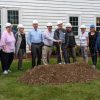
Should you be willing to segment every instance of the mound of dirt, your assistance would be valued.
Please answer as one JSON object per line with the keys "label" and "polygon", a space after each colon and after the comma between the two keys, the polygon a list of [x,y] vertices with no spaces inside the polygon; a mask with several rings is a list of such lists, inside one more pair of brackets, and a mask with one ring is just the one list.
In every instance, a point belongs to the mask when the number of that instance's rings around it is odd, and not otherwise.
{"label": "mound of dirt", "polygon": [[100,71],[95,70],[90,67],[92,66],[83,63],[81,64],[75,64],[59,65],[49,65],[45,66],[43,65],[39,66],[27,71],[24,75],[19,78],[18,81],[22,82],[23,83],[36,85],[34,84],[58,84],[67,83],[71,83],[82,82],[80,83],[86,82],[97,79],[100,79]]}

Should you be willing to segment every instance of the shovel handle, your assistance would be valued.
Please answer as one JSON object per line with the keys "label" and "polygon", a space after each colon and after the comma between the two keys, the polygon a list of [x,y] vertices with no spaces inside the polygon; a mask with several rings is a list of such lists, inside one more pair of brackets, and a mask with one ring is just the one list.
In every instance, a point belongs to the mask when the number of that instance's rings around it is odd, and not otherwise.
{"label": "shovel handle", "polygon": [[62,62],[62,53],[61,44],[59,45],[60,49],[60,54],[61,60]]}

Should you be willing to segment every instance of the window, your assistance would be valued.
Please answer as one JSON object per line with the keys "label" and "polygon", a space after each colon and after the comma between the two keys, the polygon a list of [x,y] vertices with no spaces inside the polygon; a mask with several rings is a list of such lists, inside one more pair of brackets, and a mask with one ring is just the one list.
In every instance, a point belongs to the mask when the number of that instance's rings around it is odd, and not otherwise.
{"label": "window", "polygon": [[72,24],[73,28],[73,33],[76,35],[78,35],[78,17],[70,16],[69,18],[69,22]]}
{"label": "window", "polygon": [[97,17],[96,20],[96,31],[98,31],[99,33],[100,29],[100,17]]}
{"label": "window", "polygon": [[19,14],[18,10],[8,10],[7,14],[8,20],[8,22],[12,24],[13,26],[13,32],[16,33],[17,31],[17,26],[19,22]]}

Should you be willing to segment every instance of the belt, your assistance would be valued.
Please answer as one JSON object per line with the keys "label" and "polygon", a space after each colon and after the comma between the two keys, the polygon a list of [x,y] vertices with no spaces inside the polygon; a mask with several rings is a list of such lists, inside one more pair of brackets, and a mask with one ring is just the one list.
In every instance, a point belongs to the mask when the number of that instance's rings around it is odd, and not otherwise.
{"label": "belt", "polygon": [[51,47],[53,46],[45,45],[44,43],[44,46]]}
{"label": "belt", "polygon": [[41,45],[41,43],[31,43],[34,45]]}

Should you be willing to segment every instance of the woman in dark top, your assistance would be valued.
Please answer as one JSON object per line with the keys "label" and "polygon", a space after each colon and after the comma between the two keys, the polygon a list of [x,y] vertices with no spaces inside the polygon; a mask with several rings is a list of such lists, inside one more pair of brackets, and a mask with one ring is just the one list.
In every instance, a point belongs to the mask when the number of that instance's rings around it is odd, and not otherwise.
{"label": "woman in dark top", "polygon": [[95,26],[93,25],[90,26],[89,39],[89,47],[92,59],[92,64],[93,62],[92,68],[94,68],[95,69],[97,61],[97,57],[96,46],[96,41],[98,33],[98,32],[95,31]]}
{"label": "woman in dark top", "polygon": [[16,38],[16,45],[15,43],[16,47],[15,45],[16,49],[15,47],[15,52],[18,57],[18,70],[22,70],[23,66],[22,68],[22,63],[23,57],[26,51],[26,39],[24,31],[24,26],[21,24],[19,24],[18,27],[18,31],[15,36]]}

